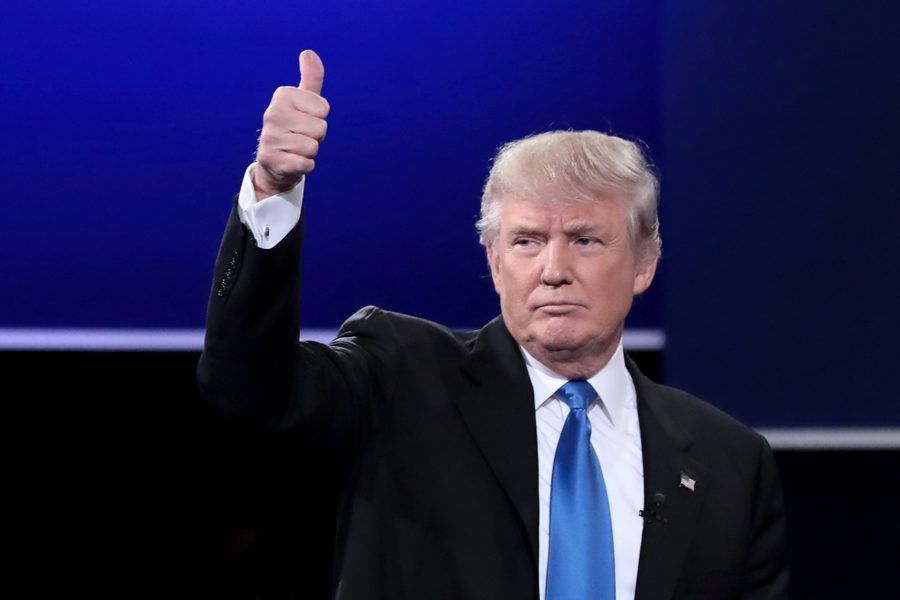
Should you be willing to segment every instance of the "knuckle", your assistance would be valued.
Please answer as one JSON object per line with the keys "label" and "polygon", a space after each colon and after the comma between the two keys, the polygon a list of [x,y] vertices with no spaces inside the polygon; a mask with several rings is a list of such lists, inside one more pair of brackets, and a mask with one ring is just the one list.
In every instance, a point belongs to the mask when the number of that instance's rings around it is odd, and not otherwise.
{"label": "knuckle", "polygon": [[269,147],[275,145],[276,139],[274,135],[264,129],[259,139],[261,147]]}
{"label": "knuckle", "polygon": [[293,103],[292,95],[294,91],[294,89],[288,86],[282,86],[277,88],[270,104],[270,108],[279,109],[283,109],[291,107]]}
{"label": "knuckle", "polygon": [[260,149],[257,153],[257,163],[263,166],[267,167],[272,165],[274,161],[271,153],[264,149]]}
{"label": "knuckle", "polygon": [[274,103],[268,107],[264,113],[263,118],[263,123],[264,127],[277,127],[280,123],[284,121],[284,110]]}

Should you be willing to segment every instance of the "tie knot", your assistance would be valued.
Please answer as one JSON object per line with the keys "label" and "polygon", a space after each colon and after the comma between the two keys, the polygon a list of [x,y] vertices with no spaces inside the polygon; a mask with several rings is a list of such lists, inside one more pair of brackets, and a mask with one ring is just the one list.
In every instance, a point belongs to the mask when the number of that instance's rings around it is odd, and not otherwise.
{"label": "tie knot", "polygon": [[562,386],[557,393],[560,398],[569,405],[571,409],[585,409],[599,396],[593,388],[586,380],[571,380]]}

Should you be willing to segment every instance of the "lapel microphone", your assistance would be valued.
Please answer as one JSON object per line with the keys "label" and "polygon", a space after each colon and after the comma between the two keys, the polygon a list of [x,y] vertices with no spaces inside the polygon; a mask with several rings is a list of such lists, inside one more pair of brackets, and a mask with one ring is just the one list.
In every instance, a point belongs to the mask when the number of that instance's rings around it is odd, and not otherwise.
{"label": "lapel microphone", "polygon": [[664,524],[668,522],[667,518],[662,515],[662,509],[665,503],[666,498],[664,494],[658,492],[653,495],[653,507],[639,511],[639,516],[644,518],[644,524],[660,523]]}

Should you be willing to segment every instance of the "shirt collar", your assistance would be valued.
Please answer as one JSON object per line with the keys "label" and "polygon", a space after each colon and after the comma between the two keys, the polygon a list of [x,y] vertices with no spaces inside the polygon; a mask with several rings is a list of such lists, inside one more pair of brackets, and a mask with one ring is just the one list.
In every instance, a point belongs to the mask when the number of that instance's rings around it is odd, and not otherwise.
{"label": "shirt collar", "polygon": [[[623,345],[620,337],[617,349],[607,363],[596,373],[587,380],[599,395],[599,401],[605,413],[614,426],[621,424],[624,409],[635,402],[633,383],[625,365]],[[518,346],[524,357],[528,374],[534,390],[534,398],[536,411],[548,402],[562,385],[566,383],[569,379],[555,372],[532,356],[522,345]]]}

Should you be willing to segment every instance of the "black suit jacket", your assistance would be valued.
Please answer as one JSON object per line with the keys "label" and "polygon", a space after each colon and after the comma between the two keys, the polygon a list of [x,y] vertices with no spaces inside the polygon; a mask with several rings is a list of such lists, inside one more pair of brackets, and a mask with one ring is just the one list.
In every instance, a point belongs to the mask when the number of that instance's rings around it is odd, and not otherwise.
{"label": "black suit jacket", "polygon": [[[532,388],[518,347],[499,317],[477,332],[457,332],[421,319],[367,307],[350,318],[330,345],[298,341],[301,225],[272,250],[259,250],[233,210],[218,256],[209,307],[205,349],[197,369],[201,391],[226,417],[266,428],[294,431],[333,460],[344,481],[335,560],[335,596],[344,599],[537,599],[538,493],[536,433]],[[636,385],[643,451],[645,506],[651,507],[656,493],[666,496],[659,517],[644,525],[637,581],[637,600],[680,598],[784,598],[787,584],[782,500],[772,453],[764,439],[711,406],[683,392],[655,384],[642,375],[630,359],[626,362]],[[693,491],[681,485],[683,474],[696,481]]]}

